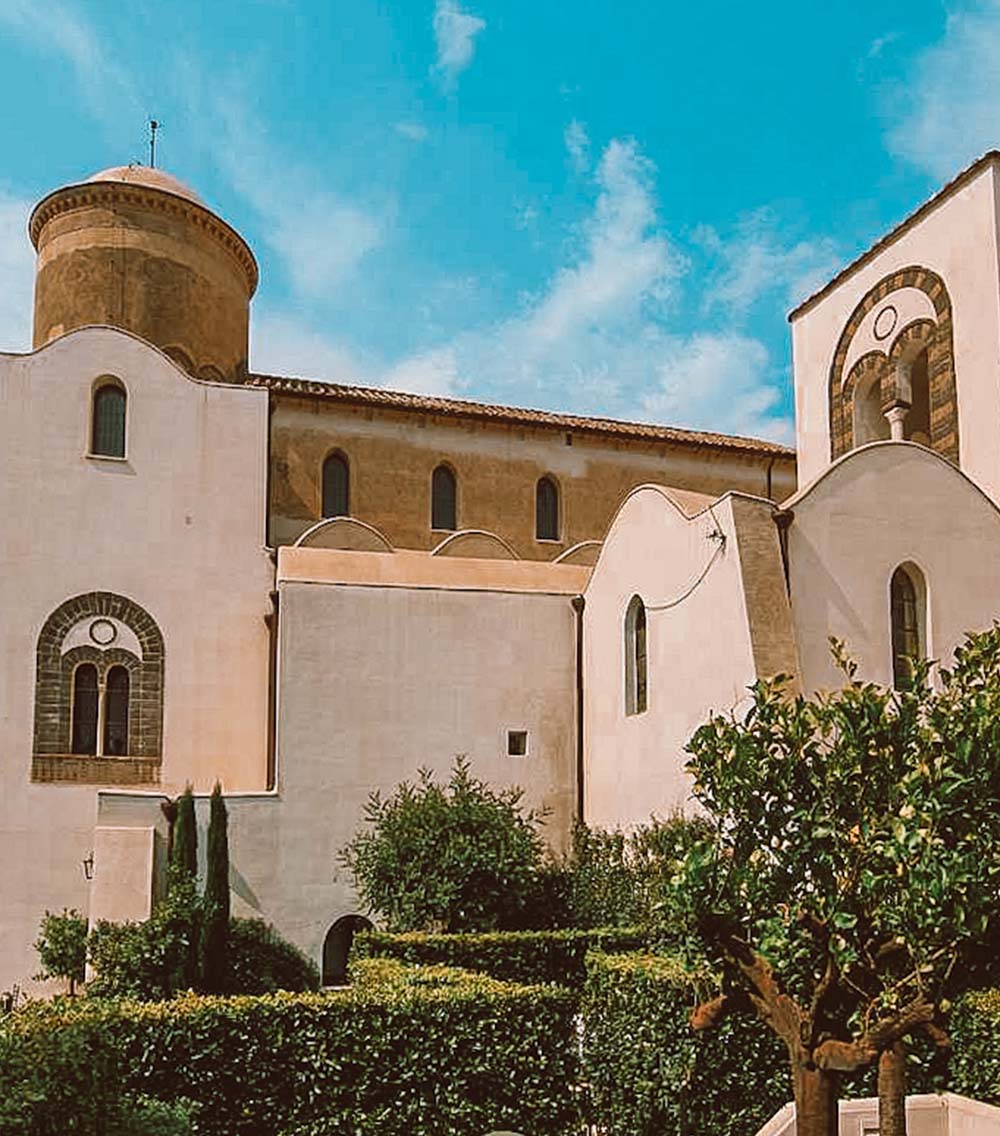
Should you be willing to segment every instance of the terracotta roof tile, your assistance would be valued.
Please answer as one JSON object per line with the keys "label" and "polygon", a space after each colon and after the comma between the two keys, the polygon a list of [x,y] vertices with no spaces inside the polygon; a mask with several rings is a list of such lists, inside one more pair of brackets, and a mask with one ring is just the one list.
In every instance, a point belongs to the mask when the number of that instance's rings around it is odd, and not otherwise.
{"label": "terracotta roof tile", "polygon": [[248,385],[266,388],[276,393],[329,400],[347,404],[494,421],[509,424],[541,427],[641,440],[743,451],[793,458],[796,451],[783,445],[763,440],[672,427],[558,413],[372,388],[273,375],[251,374],[246,381]]}

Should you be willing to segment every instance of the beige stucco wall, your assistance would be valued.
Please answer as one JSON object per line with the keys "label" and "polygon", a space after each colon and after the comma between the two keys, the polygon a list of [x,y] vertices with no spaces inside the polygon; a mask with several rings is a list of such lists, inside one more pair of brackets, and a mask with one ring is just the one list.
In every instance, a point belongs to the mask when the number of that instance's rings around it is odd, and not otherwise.
{"label": "beige stucco wall", "polygon": [[[0,958],[0,988],[30,976],[38,966],[31,946],[43,910],[74,906],[86,912],[88,897],[80,861],[94,848],[95,788],[31,782],[36,642],[44,621],[65,599],[94,590],[119,593],[141,605],[157,623],[166,641],[162,783],[165,791],[176,792],[189,780],[206,789],[220,776],[227,789],[262,788],[266,777],[268,637],[265,623],[274,570],[263,546],[267,401],[263,391],[195,382],[156,351],[130,335],[109,329],[84,329],[27,356],[0,356],[0,517],[0,614],[0,905],[4,911]],[[115,374],[129,391],[127,458],[123,461],[88,459],[89,403],[95,378]]]}
{"label": "beige stucco wall", "polygon": [[929,656],[946,662],[966,631],[988,627],[1000,610],[1000,515],[994,505],[960,472],[929,450],[907,443],[882,442],[853,451],[785,505],[795,513],[788,534],[791,603],[804,685],[809,690],[839,685],[839,676],[831,661],[827,639],[830,634],[846,641],[850,653],[862,663],[862,677],[883,683],[892,682],[889,592],[891,574],[902,563],[914,563],[926,581]]}
{"label": "beige stucco wall", "polygon": [[[319,398],[275,394],[271,436],[270,540],[276,545],[291,543],[321,516],[321,464],[332,450],[340,451],[350,462],[350,514],[378,528],[395,548],[433,549],[447,534],[431,530],[431,476],[436,465],[447,461],[457,478],[457,527],[484,530],[508,540],[520,557],[550,561],[580,541],[602,539],[622,499],[633,487],[651,480],[715,496],[731,489],[766,495],[769,469],[772,495],[778,500],[795,490],[795,464],[793,455],[731,450],[699,445],[648,441],[485,420],[351,405]],[[552,476],[559,486],[561,503],[560,540],[539,542],[535,536],[535,490],[539,477]]]}
{"label": "beige stucco wall", "polygon": [[831,460],[828,391],[830,371],[839,337],[858,302],[882,279],[896,270],[912,266],[928,268],[942,276],[952,302],[961,467],[989,492],[1000,499],[1000,450],[996,443],[996,424],[1000,419],[1000,278],[997,236],[997,166],[990,162],[974,177],[861,264],[819,300],[791,318],[796,402],[796,433],[800,486],[811,482]]}
{"label": "beige stucco wall", "polygon": [[[683,749],[694,730],[713,712],[726,712],[741,704],[757,674],[743,578],[738,529],[731,495],[713,503],[683,498],[660,486],[643,486],[629,495],[614,521],[585,594],[584,637],[584,676],[585,816],[588,823],[608,827],[639,823],[688,804],[690,786]],[[647,608],[648,674],[648,710],[626,716],[624,694],[625,613],[632,595],[639,594]],[[758,550],[748,538],[743,556],[752,571],[765,560],[765,570],[781,575],[777,545],[765,545],[757,532]],[[717,529],[726,537],[722,552],[709,534]],[[771,589],[763,585],[760,603],[771,599]],[[686,595],[679,603],[665,610],[654,609]],[[769,517],[768,502],[753,503]],[[757,649],[765,656],[769,649],[764,643]],[[779,657],[789,655],[787,641]]]}

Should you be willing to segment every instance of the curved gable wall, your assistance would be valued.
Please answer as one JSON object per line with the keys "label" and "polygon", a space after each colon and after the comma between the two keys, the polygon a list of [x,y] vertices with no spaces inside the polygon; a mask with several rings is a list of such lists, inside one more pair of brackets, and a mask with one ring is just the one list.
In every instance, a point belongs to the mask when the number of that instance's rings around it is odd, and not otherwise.
{"label": "curved gable wall", "polygon": [[1000,610],[997,582],[1000,559],[1000,512],[977,486],[943,459],[920,446],[889,442],[867,446],[846,456],[786,505],[795,513],[788,534],[791,605],[804,686],[808,690],[839,685],[840,679],[829,658],[828,635],[841,638],[861,664],[863,678],[891,684],[889,582],[893,570],[902,563],[916,563],[927,581],[929,615],[929,654],[945,663],[967,631],[987,627]]}

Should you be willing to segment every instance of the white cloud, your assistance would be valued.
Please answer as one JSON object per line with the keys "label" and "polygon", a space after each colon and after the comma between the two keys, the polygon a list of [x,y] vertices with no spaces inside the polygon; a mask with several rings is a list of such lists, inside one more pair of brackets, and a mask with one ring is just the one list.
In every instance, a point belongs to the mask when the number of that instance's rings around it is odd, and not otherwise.
{"label": "white cloud", "polygon": [[398,134],[415,142],[423,142],[428,138],[429,134],[427,127],[422,123],[414,121],[400,121],[393,124],[393,128]]}
{"label": "white cloud", "polygon": [[290,313],[280,310],[256,312],[251,324],[250,369],[256,373],[293,376],[314,380],[402,390],[417,394],[454,395],[460,392],[457,360],[453,350],[447,347],[416,354],[391,365],[314,328]]}
{"label": "white cloud", "polygon": [[695,242],[710,255],[712,263],[703,300],[704,311],[720,308],[734,318],[741,319],[763,298],[774,296],[785,308],[794,306],[830,278],[842,261],[834,242],[827,238],[814,238],[787,244],[778,230],[777,220],[769,209],[755,211],[740,220],[732,233],[722,236],[711,226],[700,226],[693,235]]}
{"label": "white cloud", "polygon": [[916,57],[909,75],[886,95],[887,145],[891,153],[906,160],[939,181],[950,177],[980,154],[997,145],[1000,116],[1000,2],[988,0],[974,8],[949,13],[943,37]]}
{"label": "white cloud", "polygon": [[437,55],[432,71],[444,90],[454,89],[459,74],[468,68],[473,59],[476,38],[486,27],[486,21],[463,10],[455,0],[437,0],[433,18],[433,26]]}
{"label": "white cloud", "polygon": [[766,348],[756,339],[736,334],[696,333],[692,335],[665,338],[658,346],[657,384],[642,399],[642,413],[659,421],[679,421],[696,428],[763,436],[790,442],[793,433],[791,422],[774,415],[781,399],[781,389]]}
{"label": "white cloud", "polygon": [[585,173],[590,165],[590,142],[586,127],[579,120],[573,119],[567,126],[564,132],[564,141],[573,169],[578,173]]}
{"label": "white cloud", "polygon": [[192,140],[209,154],[235,190],[260,217],[262,238],[279,257],[291,286],[303,298],[322,300],[347,283],[367,255],[383,244],[392,225],[394,205],[389,199],[374,203],[353,199],[331,190],[322,171],[292,154],[270,136],[266,126],[250,111],[253,103],[243,83],[213,73],[207,82],[195,59],[179,60],[178,71],[183,78]]}
{"label": "white cloud", "polygon": [[30,202],[0,190],[0,351],[30,351],[31,344],[34,268],[34,252],[26,233],[26,224],[30,211]]}
{"label": "white cloud", "polygon": [[645,303],[661,304],[669,293],[671,281],[683,271],[684,262],[658,227],[653,182],[656,170],[632,140],[614,140],[604,149],[595,177],[599,192],[593,213],[584,227],[585,252],[576,264],[559,270],[550,283],[548,290],[527,321],[527,333],[540,342],[553,341],[600,323],[618,323],[635,316]]}
{"label": "white cloud", "polygon": [[[664,230],[658,216],[654,168],[633,140],[615,139],[604,149],[593,176],[597,193],[592,211],[578,232],[577,256],[554,273],[541,293],[527,298],[523,312],[494,326],[458,335],[435,352],[405,362],[383,376],[387,384],[422,390],[413,384],[426,380],[454,394],[474,381],[477,398],[632,418],[646,417],[679,425],[781,438],[790,437],[790,422],[779,415],[782,373],[773,367],[766,347],[753,337],[729,332],[686,332],[675,327],[688,262]],[[721,258],[725,251],[720,242],[715,254]]]}
{"label": "white cloud", "polygon": [[36,0],[0,0],[0,22],[38,52],[61,56],[72,68],[82,97],[97,114],[106,120],[140,122],[144,115],[142,100],[130,75],[106,52],[99,32],[68,4],[56,3],[39,4]]}

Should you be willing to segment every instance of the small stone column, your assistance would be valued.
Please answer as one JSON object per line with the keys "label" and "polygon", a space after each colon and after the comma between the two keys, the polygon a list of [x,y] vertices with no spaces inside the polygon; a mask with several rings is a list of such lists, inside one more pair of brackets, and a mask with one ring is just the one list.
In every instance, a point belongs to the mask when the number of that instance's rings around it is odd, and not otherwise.
{"label": "small stone column", "polygon": [[889,423],[890,431],[890,439],[896,441],[905,441],[904,428],[905,419],[910,408],[909,404],[898,401],[887,408],[883,415]]}

